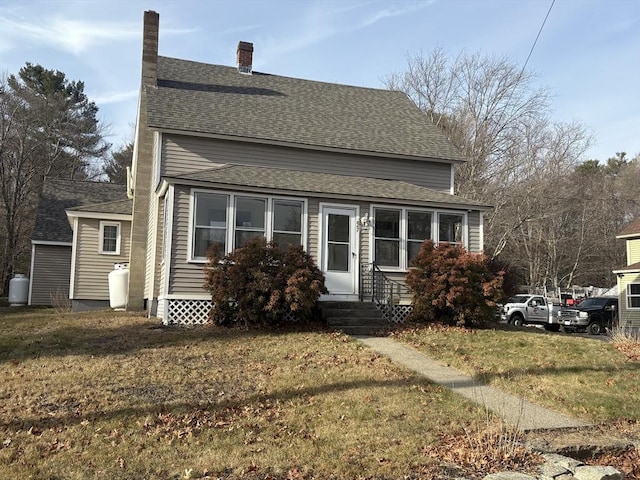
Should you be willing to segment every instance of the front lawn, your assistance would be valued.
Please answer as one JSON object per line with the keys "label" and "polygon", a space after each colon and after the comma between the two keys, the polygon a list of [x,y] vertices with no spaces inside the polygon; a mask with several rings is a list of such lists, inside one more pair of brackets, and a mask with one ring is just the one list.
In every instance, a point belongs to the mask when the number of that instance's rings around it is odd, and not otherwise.
{"label": "front lawn", "polygon": [[472,331],[459,328],[434,327],[407,328],[394,334],[394,338],[412,345],[426,354],[451,365],[476,378],[480,382],[490,384],[557,411],[595,422],[605,421],[622,418],[640,420],[640,361],[633,361],[614,349],[611,342],[600,339],[545,332],[535,328],[519,329],[489,329]]}
{"label": "front lawn", "polygon": [[0,316],[0,478],[46,478],[57,479],[126,478],[167,479],[190,478],[403,478],[404,474],[426,479],[446,468],[432,452],[442,439],[473,423],[486,424],[484,411],[446,390],[400,368],[343,335],[315,329],[271,333],[204,328],[163,328],[156,321],[137,316],[107,312],[59,315],[52,311],[2,308]]}

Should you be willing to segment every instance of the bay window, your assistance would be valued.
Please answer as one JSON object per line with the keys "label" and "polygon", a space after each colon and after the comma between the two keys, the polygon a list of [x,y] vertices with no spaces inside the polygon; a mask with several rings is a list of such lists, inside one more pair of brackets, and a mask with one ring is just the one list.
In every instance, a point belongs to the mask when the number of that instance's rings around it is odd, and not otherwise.
{"label": "bay window", "polygon": [[375,263],[382,268],[404,270],[408,269],[416,258],[424,241],[431,238],[435,243],[444,242],[461,245],[465,245],[466,214],[460,213],[437,212],[404,208],[374,207],[373,212],[373,245],[372,252]]}
{"label": "bay window", "polygon": [[302,245],[305,205],[303,200],[216,193],[192,190],[191,242],[190,261],[205,261],[207,250],[212,243],[218,243],[222,255],[241,247],[254,238],[262,236],[284,248],[289,244]]}

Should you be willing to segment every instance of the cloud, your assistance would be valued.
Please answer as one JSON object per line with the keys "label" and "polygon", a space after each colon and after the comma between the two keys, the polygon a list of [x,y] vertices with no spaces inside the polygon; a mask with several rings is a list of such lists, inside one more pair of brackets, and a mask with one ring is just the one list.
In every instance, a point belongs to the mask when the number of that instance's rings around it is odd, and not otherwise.
{"label": "cloud", "polygon": [[426,2],[409,2],[400,7],[391,7],[376,11],[369,15],[352,30],[355,30],[371,26],[380,21],[385,19],[409,14],[427,7],[434,3],[434,0],[431,0]]}
{"label": "cloud", "polygon": [[137,98],[139,91],[137,90],[130,90],[132,91],[110,92],[105,92],[101,94],[93,95],[87,95],[95,104],[102,105],[117,103]]}
{"label": "cloud", "polygon": [[[270,58],[277,58],[290,53],[298,51],[338,35],[348,34],[371,26],[386,19],[406,15],[425,8],[433,4],[435,0],[402,3],[396,7],[386,7],[377,9],[364,15],[360,14],[365,8],[369,11],[371,7],[380,2],[369,2],[346,6],[341,8],[328,11],[313,11],[309,13],[305,21],[299,22],[303,27],[301,33],[282,39],[270,39],[268,51],[268,58],[264,58],[264,63],[269,63]],[[351,15],[345,15],[348,11]]]}
{"label": "cloud", "polygon": [[[22,44],[33,44],[37,46],[51,46],[56,49],[76,55],[81,54],[96,46],[140,38],[140,26],[138,22],[108,22],[76,20],[55,16],[43,19],[37,22],[16,20],[4,15],[0,17],[1,31],[0,35],[1,51],[7,51]],[[163,29],[163,35],[182,34],[193,32],[193,29]]]}

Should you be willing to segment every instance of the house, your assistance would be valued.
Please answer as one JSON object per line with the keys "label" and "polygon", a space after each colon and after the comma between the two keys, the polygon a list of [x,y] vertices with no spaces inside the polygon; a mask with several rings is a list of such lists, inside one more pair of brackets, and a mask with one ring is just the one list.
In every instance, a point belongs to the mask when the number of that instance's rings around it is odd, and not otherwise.
{"label": "house", "polygon": [[617,283],[619,299],[619,315],[618,313],[619,325],[621,328],[638,330],[640,327],[640,217],[625,227],[615,238],[626,240],[627,265],[614,271],[617,275]]}
{"label": "house", "polygon": [[211,299],[203,287],[203,269],[209,244],[217,241],[227,253],[258,235],[281,244],[302,244],[324,272],[329,293],[324,299],[360,300],[362,281],[374,262],[388,278],[401,281],[424,239],[459,243],[476,252],[483,250],[483,213],[488,207],[453,194],[454,169],[466,160],[404,93],[291,78],[253,71],[253,44],[239,42],[235,68],[158,56],[159,15],[151,10],[144,13],[142,76],[132,171],[133,203],[128,309],[146,309],[165,323],[198,323],[206,320]]}
{"label": "house", "polygon": [[[466,160],[433,123],[401,92],[297,79],[253,71],[253,44],[239,41],[236,66],[223,66],[158,56],[159,15],[151,10],[144,13],[142,72],[131,177],[127,195],[134,200],[128,205],[125,194],[116,204],[67,208],[66,213],[74,222],[71,286],[75,305],[88,277],[79,275],[87,258],[100,259],[99,222],[120,221],[120,255],[110,259],[129,262],[127,310],[144,310],[168,324],[190,324],[206,322],[210,308],[210,295],[203,289],[207,246],[216,241],[227,253],[259,235],[282,245],[299,243],[310,253],[324,273],[329,293],[320,300],[363,301],[380,281],[402,283],[410,262],[425,239],[457,243],[476,253],[483,250],[483,213],[490,207],[454,195],[454,170]],[[92,237],[76,231],[84,220],[94,220]],[[105,271],[100,271],[104,289],[108,283]],[[130,241],[124,242],[130,226]]]}
{"label": "house", "polygon": [[106,278],[114,263],[128,263],[131,214],[131,201],[126,198],[126,185],[74,181],[45,178],[32,237],[32,248],[29,291],[29,305],[59,305],[69,303],[74,310],[82,310],[94,308],[109,308],[109,293]]}

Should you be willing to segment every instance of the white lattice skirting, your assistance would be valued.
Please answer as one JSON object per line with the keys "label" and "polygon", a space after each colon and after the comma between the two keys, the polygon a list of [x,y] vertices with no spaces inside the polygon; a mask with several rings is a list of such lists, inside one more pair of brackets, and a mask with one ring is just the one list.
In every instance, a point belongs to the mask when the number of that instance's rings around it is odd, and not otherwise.
{"label": "white lattice skirting", "polygon": [[[210,300],[169,299],[167,302],[167,315],[164,323],[168,325],[201,325],[209,322],[209,316],[212,304]],[[379,304],[377,306],[387,321],[394,323],[401,323],[405,321],[407,316],[412,312],[412,305],[391,305]],[[290,322],[296,320],[294,312],[289,312],[285,321]]]}
{"label": "white lattice skirting", "polygon": [[212,303],[210,300],[195,300],[169,299],[167,302],[167,312],[165,324],[174,325],[201,325],[209,322],[209,315]]}
{"label": "white lattice skirting", "polygon": [[[211,300],[189,300],[171,299],[167,301],[167,316],[164,323],[170,325],[200,325],[209,323],[209,316],[212,304]],[[284,320],[287,322],[294,322],[297,320],[294,312],[287,312]]]}
{"label": "white lattice skirting", "polygon": [[377,307],[382,313],[386,320],[392,323],[403,323],[406,319],[408,315],[412,312],[412,305],[396,305],[378,304]]}

